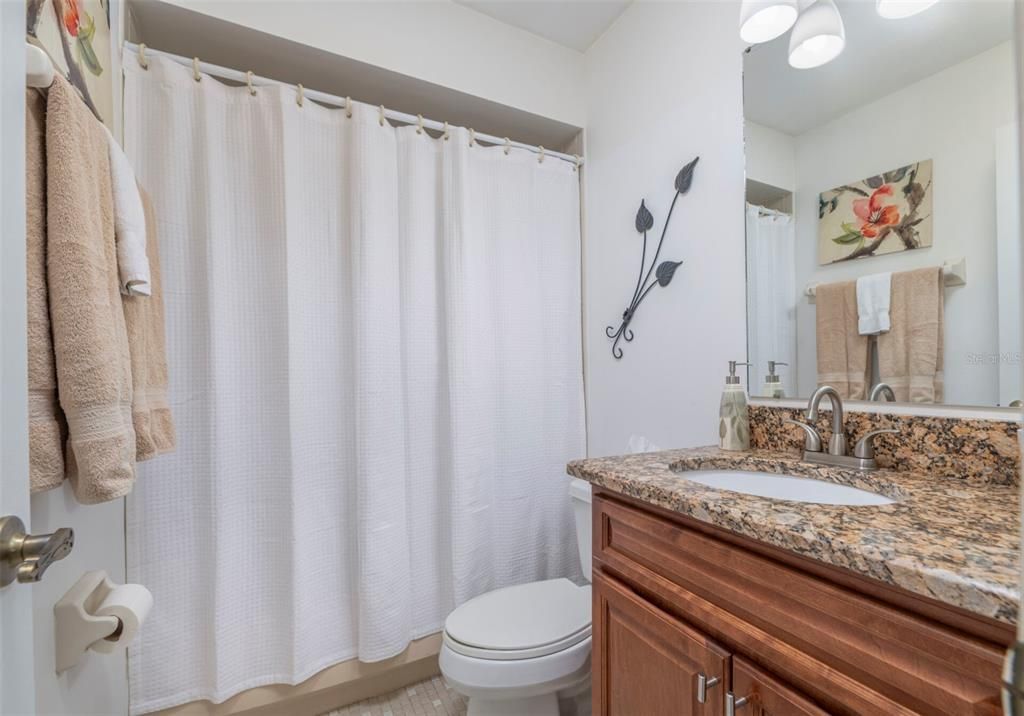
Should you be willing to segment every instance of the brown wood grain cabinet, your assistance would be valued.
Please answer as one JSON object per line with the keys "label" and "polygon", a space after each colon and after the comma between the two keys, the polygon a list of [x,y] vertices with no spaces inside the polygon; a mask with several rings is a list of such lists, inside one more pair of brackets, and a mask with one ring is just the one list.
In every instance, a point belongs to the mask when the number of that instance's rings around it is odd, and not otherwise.
{"label": "brown wood grain cabinet", "polygon": [[999,714],[1001,656],[1015,635],[1012,627],[768,545],[599,489],[594,497],[594,653],[593,657],[594,715],[607,716],[763,715],[884,714]]}

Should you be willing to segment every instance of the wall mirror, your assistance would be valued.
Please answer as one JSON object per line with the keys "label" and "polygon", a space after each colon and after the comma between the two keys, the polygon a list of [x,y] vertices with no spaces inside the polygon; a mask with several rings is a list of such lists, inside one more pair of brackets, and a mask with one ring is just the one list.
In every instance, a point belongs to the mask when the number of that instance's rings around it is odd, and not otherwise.
{"label": "wall mirror", "polygon": [[[1012,406],[1024,396],[1021,383],[1020,181],[1017,142],[1017,89],[1014,72],[1012,0],[944,0],[902,4],[922,11],[897,19],[884,16],[886,3],[873,0],[806,0],[794,27],[777,38],[748,48],[744,57],[749,392],[753,396],[807,398],[820,383],[835,384],[846,399],[984,406]],[[828,15],[817,13],[814,27],[801,26],[808,4],[827,5]],[[793,67],[819,62],[838,48],[840,53],[817,67]],[[821,30],[834,14],[842,29]]]}

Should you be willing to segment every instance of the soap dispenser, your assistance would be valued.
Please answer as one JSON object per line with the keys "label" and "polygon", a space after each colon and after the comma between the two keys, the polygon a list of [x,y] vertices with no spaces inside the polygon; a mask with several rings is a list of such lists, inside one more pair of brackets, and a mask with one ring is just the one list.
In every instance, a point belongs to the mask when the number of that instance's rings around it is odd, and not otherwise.
{"label": "soap dispenser", "polygon": [[745,451],[750,449],[750,436],[749,421],[746,394],[735,371],[738,365],[751,365],[745,362],[729,361],[729,374],[726,378],[724,390],[721,397],[719,431],[721,449],[732,451]]}
{"label": "soap dispenser", "polygon": [[764,397],[775,398],[785,398],[781,378],[776,372],[776,366],[788,366],[788,363],[775,361],[768,361],[768,374],[765,378],[764,393]]}

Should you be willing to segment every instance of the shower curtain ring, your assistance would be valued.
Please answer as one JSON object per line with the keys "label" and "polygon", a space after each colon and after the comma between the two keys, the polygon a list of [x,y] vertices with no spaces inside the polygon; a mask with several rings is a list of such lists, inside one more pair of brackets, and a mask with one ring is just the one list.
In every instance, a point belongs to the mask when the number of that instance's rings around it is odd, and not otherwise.
{"label": "shower curtain ring", "polygon": [[539,147],[539,152],[538,163],[543,163],[545,156],[545,150],[544,148],[541,144]]}
{"label": "shower curtain ring", "polygon": [[246,83],[250,93],[254,97],[256,94],[256,90],[253,85],[253,76],[254,76],[252,71],[246,71]]}
{"label": "shower curtain ring", "polygon": [[385,125],[385,110],[384,105],[379,105],[379,122],[382,127]]}
{"label": "shower curtain ring", "polygon": [[471,146],[472,147],[475,143],[475,131],[472,127],[469,130],[469,146]]}
{"label": "shower curtain ring", "polygon": [[193,77],[196,82],[200,82],[202,78],[200,73],[199,64],[199,57],[193,57],[192,62]]}
{"label": "shower curtain ring", "polygon": [[510,154],[511,146],[511,142],[509,138],[505,136],[504,141],[504,153],[506,156]]}
{"label": "shower curtain ring", "polygon": [[581,158],[579,155],[573,154],[575,161],[574,171],[578,171],[581,165]]}
{"label": "shower curtain ring", "polygon": [[450,136],[449,123],[445,120],[442,138],[446,141],[449,140]]}
{"label": "shower curtain ring", "polygon": [[417,128],[416,130],[417,134],[423,134],[424,129],[423,124],[423,118],[422,114],[417,114]]}
{"label": "shower curtain ring", "polygon": [[138,47],[138,59],[140,66],[144,69],[148,70],[149,65],[145,53],[146,47],[145,43],[140,43]]}
{"label": "shower curtain ring", "polygon": [[350,97],[346,96],[345,101],[345,112],[347,118],[351,118],[353,113],[351,101]]}
{"label": "shower curtain ring", "polygon": [[297,91],[296,100],[298,106],[303,108],[304,100],[304,88],[301,83],[296,86]]}

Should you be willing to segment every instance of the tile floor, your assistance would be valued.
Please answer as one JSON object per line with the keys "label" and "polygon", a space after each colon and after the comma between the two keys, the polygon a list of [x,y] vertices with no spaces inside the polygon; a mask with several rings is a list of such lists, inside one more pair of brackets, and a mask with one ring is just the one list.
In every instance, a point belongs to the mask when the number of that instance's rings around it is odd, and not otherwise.
{"label": "tile floor", "polygon": [[432,678],[381,696],[361,701],[330,712],[323,716],[465,716],[467,706],[464,698],[449,688],[440,676]]}

